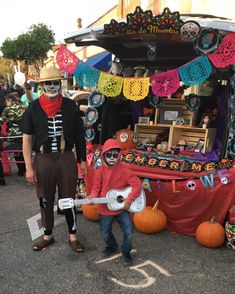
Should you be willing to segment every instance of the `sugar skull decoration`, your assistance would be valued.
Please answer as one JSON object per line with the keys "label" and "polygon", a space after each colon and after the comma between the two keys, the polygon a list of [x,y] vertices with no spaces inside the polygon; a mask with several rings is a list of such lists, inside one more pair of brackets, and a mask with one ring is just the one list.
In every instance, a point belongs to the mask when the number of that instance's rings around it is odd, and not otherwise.
{"label": "sugar skull decoration", "polygon": [[98,118],[98,113],[96,109],[97,108],[91,107],[87,108],[87,109],[85,113],[85,121],[84,121],[86,125],[90,126],[95,123]]}
{"label": "sugar skull decoration", "polygon": [[183,125],[185,121],[184,118],[180,117],[178,119],[177,117],[176,124],[177,125]]}
{"label": "sugar skull decoration", "polygon": [[123,129],[118,131],[115,137],[116,140],[118,141],[122,148],[122,150],[135,149],[137,144],[137,134],[134,132],[128,129]]}
{"label": "sugar skull decoration", "polygon": [[95,132],[92,126],[84,126],[85,134],[85,138],[87,142],[89,142],[93,140],[95,136]]}
{"label": "sugar skull decoration", "polygon": [[103,95],[97,91],[94,91],[88,98],[88,105],[91,107],[98,107],[102,105],[104,101],[104,95]]}
{"label": "sugar skull decoration", "polygon": [[218,30],[212,29],[204,29],[202,30],[201,30],[194,44],[196,51],[200,54],[208,54],[214,52],[218,47],[221,41],[221,38],[219,33]]}
{"label": "sugar skull decoration", "polygon": [[154,46],[149,46],[149,48],[147,52],[147,57],[149,61],[154,61],[156,58],[156,47]]}
{"label": "sugar skull decoration", "polygon": [[184,187],[186,191],[193,192],[197,191],[200,187],[199,181],[197,180],[187,180]]}
{"label": "sugar skull decoration", "polygon": [[195,39],[197,37],[200,30],[200,27],[198,23],[193,21],[188,21],[183,24],[180,29],[180,34],[181,40],[190,42],[191,41]]}

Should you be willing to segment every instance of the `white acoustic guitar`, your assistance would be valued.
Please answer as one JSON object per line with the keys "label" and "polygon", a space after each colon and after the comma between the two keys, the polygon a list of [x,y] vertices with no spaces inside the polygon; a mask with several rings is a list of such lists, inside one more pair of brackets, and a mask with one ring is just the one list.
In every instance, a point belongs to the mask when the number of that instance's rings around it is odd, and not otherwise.
{"label": "white acoustic guitar", "polygon": [[[103,203],[107,204],[108,208],[109,209],[113,211],[119,210],[124,208],[124,201],[128,196],[131,191],[132,187],[127,187],[126,189],[120,190],[111,189],[106,195],[106,197],[94,198],[77,199],[67,198],[59,199],[58,203],[59,207],[61,210],[68,209],[81,204],[93,204],[97,203],[99,204]],[[133,201],[132,202],[130,207],[128,211],[131,212],[138,212],[142,210],[143,210],[146,205],[146,198],[144,190],[142,189],[140,195]]]}

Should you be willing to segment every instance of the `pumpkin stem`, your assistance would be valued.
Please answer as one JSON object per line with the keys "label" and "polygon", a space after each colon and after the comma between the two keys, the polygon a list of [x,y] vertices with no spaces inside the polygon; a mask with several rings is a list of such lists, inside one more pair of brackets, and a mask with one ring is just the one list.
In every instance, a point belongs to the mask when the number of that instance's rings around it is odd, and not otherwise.
{"label": "pumpkin stem", "polygon": [[216,221],[215,220],[215,216],[213,216],[209,222],[214,224]]}
{"label": "pumpkin stem", "polygon": [[154,205],[152,209],[153,211],[156,210],[157,210],[159,204],[159,200],[158,198]]}

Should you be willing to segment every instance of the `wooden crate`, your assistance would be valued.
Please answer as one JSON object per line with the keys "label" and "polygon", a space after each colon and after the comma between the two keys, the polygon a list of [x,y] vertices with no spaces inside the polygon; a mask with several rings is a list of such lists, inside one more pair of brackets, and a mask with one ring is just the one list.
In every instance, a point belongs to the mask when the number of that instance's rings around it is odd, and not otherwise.
{"label": "wooden crate", "polygon": [[181,112],[181,117],[185,118],[184,119],[189,121],[189,125],[191,126],[195,124],[195,112],[190,111],[187,107],[184,99],[171,98],[167,99],[168,98],[162,98],[163,102],[161,103],[160,107],[156,109],[155,114],[155,119],[154,124],[156,125],[160,123],[161,110],[162,111],[165,109],[171,110],[172,109],[179,109]]}
{"label": "wooden crate", "polygon": [[168,145],[169,147],[173,147],[177,145],[179,140],[182,139],[182,140],[186,140],[188,145],[191,145],[196,146],[197,142],[201,139],[205,142],[203,147],[202,152],[211,151],[212,149],[216,133],[216,129],[212,128],[205,129],[201,128],[186,126],[184,126],[172,125],[170,129]]}
{"label": "wooden crate", "polygon": [[135,127],[135,132],[139,133],[138,134],[138,142],[142,141],[143,139],[147,140],[148,143],[155,144],[158,133],[159,134],[165,130],[170,128],[170,125],[163,125],[157,124],[159,125],[140,124],[136,124]]}

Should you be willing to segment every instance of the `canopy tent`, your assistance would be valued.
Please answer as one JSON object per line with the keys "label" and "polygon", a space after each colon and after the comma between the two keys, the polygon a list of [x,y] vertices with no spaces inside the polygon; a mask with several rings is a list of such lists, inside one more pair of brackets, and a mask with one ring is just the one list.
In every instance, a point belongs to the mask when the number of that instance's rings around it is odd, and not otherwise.
{"label": "canopy tent", "polygon": [[86,64],[94,67],[100,70],[107,71],[110,69],[111,63],[112,55],[111,53],[107,51],[89,58],[86,62]]}
{"label": "canopy tent", "polygon": [[[125,33],[122,29],[125,18],[117,21],[112,20],[109,25],[113,31],[113,33],[107,33],[107,25],[103,25],[91,28],[82,29],[77,32],[67,35],[65,39],[65,43],[74,43],[78,47],[91,45],[101,47],[110,52],[120,59],[121,63],[132,67],[142,65],[155,68],[161,71],[163,70],[179,67],[198,57],[198,54],[194,47],[194,42],[177,38],[177,35],[171,37],[171,32],[162,37],[160,32],[155,32],[156,27],[154,23],[150,25],[152,31],[148,32],[140,31],[134,34],[129,34],[127,29]],[[190,25],[195,22],[199,24],[201,28],[211,28],[216,29],[223,33],[226,32],[235,32],[235,23],[231,20],[211,15],[205,15],[201,14],[197,15],[190,14],[186,15],[181,15],[180,20]],[[155,57],[150,59],[148,55],[151,51],[156,52]],[[131,22],[129,27],[134,31],[133,25]],[[186,32],[190,35],[190,29]],[[138,12],[136,15],[139,16]],[[130,19],[133,15],[131,14]]]}

